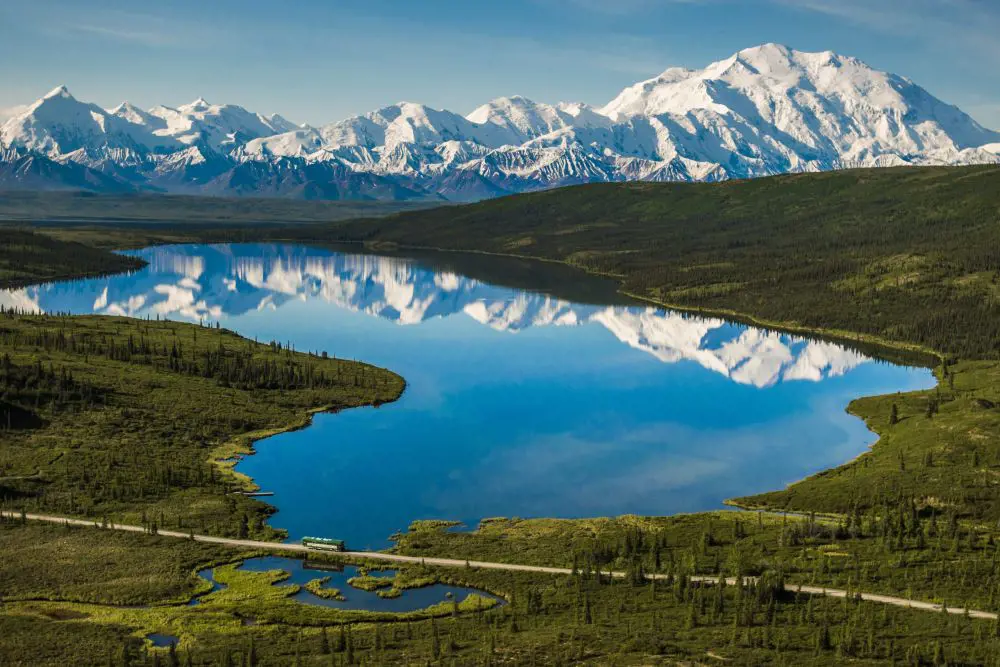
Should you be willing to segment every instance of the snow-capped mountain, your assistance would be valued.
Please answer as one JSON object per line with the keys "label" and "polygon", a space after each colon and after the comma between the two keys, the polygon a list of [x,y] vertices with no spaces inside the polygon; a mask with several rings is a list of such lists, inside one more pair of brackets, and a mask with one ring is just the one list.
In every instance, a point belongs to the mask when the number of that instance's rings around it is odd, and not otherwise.
{"label": "snow-capped mountain", "polygon": [[64,85],[54,89],[20,113],[7,120],[0,129],[0,139],[7,145],[55,158],[72,155],[81,151],[93,151],[124,158],[131,154],[141,155],[150,152],[165,152],[179,148],[180,144],[168,137],[159,137],[148,127],[91,104],[80,102],[73,97]]}
{"label": "snow-capped mountain", "polygon": [[184,145],[204,145],[217,150],[237,147],[251,140],[295,130],[297,126],[276,114],[268,116],[250,112],[240,106],[211,104],[200,98],[191,103],[174,108],[158,106],[145,113],[140,112],[128,103],[124,103],[112,112],[121,117],[134,118],[133,122],[138,122],[151,129],[155,135],[170,138]]}
{"label": "snow-capped mountain", "polygon": [[316,299],[408,327],[444,317],[468,317],[499,332],[514,333],[540,327],[602,326],[623,343],[664,363],[693,362],[742,384],[765,387],[784,381],[821,379],[841,375],[869,359],[836,344],[730,324],[721,319],[690,316],[649,307],[628,307],[579,304],[544,294],[525,292],[489,284],[450,272],[433,271],[407,259],[327,253],[300,247],[218,245],[159,247],[140,252],[150,265],[136,274],[81,281],[49,284],[0,293],[0,304],[29,310],[214,320],[236,318],[255,311],[278,308],[295,301]]}
{"label": "snow-capped mountain", "polygon": [[[738,52],[701,70],[673,68],[629,87],[600,109],[580,103],[541,104],[519,96],[498,98],[479,107],[466,116],[405,101],[321,127],[298,126],[277,115],[261,115],[238,106],[210,104],[203,99],[174,108],[159,106],[145,111],[125,102],[110,111],[77,100],[62,86],[27,107],[12,109],[0,128],[0,145],[51,161],[51,186],[155,190],[206,194],[369,199],[435,198],[469,200],[572,184],[607,181],[709,181],[841,168],[905,165],[950,165],[1000,162],[1000,136],[904,77],[876,70],[861,61],[830,52],[806,53],[771,43]],[[43,178],[20,183],[10,176],[2,183],[11,187],[39,187]],[[64,178],[57,165],[76,165]]]}
{"label": "snow-capped mountain", "polygon": [[612,119],[648,118],[659,131],[656,154],[665,160],[671,156],[698,157],[722,165],[726,159],[737,162],[736,173],[746,175],[774,173],[776,165],[780,171],[806,171],[844,166],[876,166],[917,163],[948,164],[976,158],[976,150],[994,140],[998,133],[987,130],[955,107],[945,104],[905,78],[874,70],[859,60],[828,52],[804,54],[773,43],[742,51],[699,71],[671,68],[658,77],[629,87],[599,111]]}

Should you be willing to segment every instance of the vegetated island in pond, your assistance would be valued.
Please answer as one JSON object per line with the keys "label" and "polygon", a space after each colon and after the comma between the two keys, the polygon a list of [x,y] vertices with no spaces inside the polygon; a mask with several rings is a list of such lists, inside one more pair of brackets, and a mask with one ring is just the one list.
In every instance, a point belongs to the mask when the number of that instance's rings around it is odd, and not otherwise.
{"label": "vegetated island in pond", "polygon": [[[472,533],[442,530],[440,523],[418,523],[397,539],[397,549],[408,554],[575,567],[576,577],[471,570],[446,574],[457,582],[505,595],[512,603],[487,614],[457,615],[453,619],[329,633],[302,619],[225,635],[221,625],[186,630],[182,651],[205,649],[203,665],[252,656],[268,664],[329,654],[350,662],[497,661],[557,664],[719,659],[739,664],[823,664],[854,660],[988,663],[1000,654],[996,626],[957,617],[780,593],[781,581],[887,593],[984,609],[994,609],[1000,588],[996,567],[999,508],[993,479],[1000,468],[997,285],[1000,170],[992,167],[844,171],[709,185],[634,184],[585,186],[365,221],[303,226],[169,230],[169,240],[282,240],[314,243],[348,241],[380,246],[417,246],[538,257],[618,277],[626,291],[659,303],[732,314],[791,330],[815,331],[936,358],[939,385],[935,390],[856,400],[850,408],[882,436],[871,451],[849,464],[772,493],[737,501],[744,505],[830,514],[809,517],[719,512],[683,516],[577,520],[488,520]],[[116,578],[115,565],[93,572],[45,567],[49,578],[33,584],[19,557],[63,554],[68,539],[85,555],[105,551],[105,532],[28,525],[2,527],[19,545],[0,570],[24,599],[93,600],[101,594],[89,582]],[[124,616],[113,623],[51,620],[87,613],[66,603],[26,603],[0,614],[0,651],[22,656],[24,650],[58,652],[57,632],[98,654],[136,628],[173,634]],[[245,498],[227,496],[204,514],[208,531],[241,534],[246,513],[248,534],[266,535],[262,513],[248,513]],[[166,231],[122,226],[115,229],[44,229],[45,236],[122,246],[168,240]],[[752,588],[690,586],[689,575],[721,573],[763,575]],[[141,492],[118,489],[120,508],[155,520],[163,498],[148,502],[145,477]],[[54,467],[68,480],[88,480],[72,449],[64,446]],[[162,468],[152,493],[175,499],[190,491]],[[184,571],[174,571],[148,600],[175,594]],[[132,559],[164,538],[128,535]],[[51,507],[81,513],[67,482]],[[628,580],[612,585],[599,571],[628,570]],[[140,597],[134,583],[118,583],[121,599]],[[645,572],[670,573],[669,584],[646,582]],[[209,554],[188,554],[186,563],[202,562]],[[182,540],[161,548],[190,549]],[[31,475],[15,475],[17,485],[29,483]],[[271,602],[259,600],[265,618]],[[86,444],[87,429],[74,442]]]}

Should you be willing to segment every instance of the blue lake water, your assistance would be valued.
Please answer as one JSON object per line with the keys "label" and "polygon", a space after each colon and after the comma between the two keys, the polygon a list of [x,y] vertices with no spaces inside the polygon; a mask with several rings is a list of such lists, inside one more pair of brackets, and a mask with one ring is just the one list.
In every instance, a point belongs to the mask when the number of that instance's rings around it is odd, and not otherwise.
{"label": "blue lake water", "polygon": [[436,258],[412,260],[281,245],[188,245],[137,251],[151,265],[133,274],[39,286],[0,294],[0,302],[36,310],[104,313],[215,322],[251,338],[289,342],[300,350],[319,350],[388,367],[405,377],[409,386],[400,402],[316,417],[312,427],[265,440],[237,466],[275,496],[264,499],[279,509],[271,524],[288,530],[291,539],[311,535],[344,538],[352,548],[386,547],[388,536],[418,518],[454,519],[473,526],[484,516],[596,516],[630,513],[658,515],[718,508],[726,498],[770,490],[854,458],[875,440],[873,434],[843,410],[857,396],[932,387],[931,372],[877,361],[839,345],[623,302],[608,283],[566,269],[520,263],[508,270],[514,284],[538,286],[534,291],[500,286],[505,267],[474,259],[454,265]]}

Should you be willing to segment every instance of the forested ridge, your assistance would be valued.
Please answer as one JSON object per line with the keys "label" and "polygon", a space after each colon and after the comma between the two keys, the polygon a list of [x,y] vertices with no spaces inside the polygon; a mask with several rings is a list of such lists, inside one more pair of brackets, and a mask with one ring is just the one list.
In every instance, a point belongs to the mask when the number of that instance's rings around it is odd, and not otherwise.
{"label": "forested ridge", "polygon": [[[619,278],[625,291],[677,306],[730,312],[777,324],[873,336],[898,343],[911,343],[959,358],[1000,358],[1000,166],[880,169],[794,175],[714,184],[663,184],[641,183],[586,185],[498,199],[460,207],[441,208],[328,226],[327,239],[514,254],[562,261]],[[320,229],[300,227],[282,232],[287,238],[316,238]]]}
{"label": "forested ridge", "polygon": [[363,243],[377,249],[403,246],[504,254],[560,261],[620,280],[622,290],[671,306],[719,312],[775,326],[825,331],[845,337],[911,345],[958,359],[1000,359],[1000,165],[849,170],[715,183],[634,183],[585,185],[372,218],[282,225],[274,210],[261,211],[263,225],[237,224],[220,220],[157,225],[96,221],[85,226],[38,228],[37,238],[19,242],[58,243],[106,248],[135,247],[157,243],[286,241],[296,243]]}
{"label": "forested ridge", "polygon": [[12,227],[0,227],[0,289],[7,289],[40,282],[117,273],[140,268],[145,264],[141,259],[117,254],[82,243],[59,239],[27,229]]}
{"label": "forested ridge", "polygon": [[[283,356],[276,354],[268,358],[260,358],[258,345],[248,340],[240,339],[228,332],[228,338],[219,334],[217,347],[197,346],[197,334],[192,339],[195,343],[187,347],[175,337],[171,340],[162,340],[150,335],[151,328],[138,324],[138,334],[130,332],[124,338],[119,330],[92,334],[77,331],[73,326],[32,329],[0,326],[0,346],[7,350],[22,346],[71,355],[98,356],[114,361],[147,365],[157,370],[168,370],[187,375],[215,379],[222,386],[244,389],[303,389],[330,388],[346,384],[373,388],[386,379],[362,365],[345,370],[345,364],[335,364],[328,368],[317,368],[317,363],[306,363],[290,354]],[[0,308],[0,318],[24,320],[29,317],[26,313]],[[44,379],[46,375],[40,361],[35,359],[35,377]],[[283,344],[273,340],[267,347],[273,352],[282,352]],[[66,369],[62,366],[61,383],[72,382],[72,375],[67,380]],[[11,367],[10,355],[5,352],[3,360],[5,370]],[[50,364],[47,378],[53,377],[54,373]],[[329,359],[325,352],[317,356],[322,359]]]}

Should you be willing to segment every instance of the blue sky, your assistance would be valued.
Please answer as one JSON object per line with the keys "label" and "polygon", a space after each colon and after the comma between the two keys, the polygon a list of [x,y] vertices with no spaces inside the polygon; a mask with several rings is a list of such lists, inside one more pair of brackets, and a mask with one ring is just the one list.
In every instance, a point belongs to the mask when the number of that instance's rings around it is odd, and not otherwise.
{"label": "blue sky", "polygon": [[31,101],[57,85],[65,83],[78,98],[110,107],[125,99],[145,108],[160,103],[175,106],[199,97],[240,104],[257,112],[279,112],[294,121],[322,124],[405,99],[465,113],[495,96],[521,94],[540,101],[581,101],[602,105],[628,84],[653,76],[670,66],[701,67],[748,46],[775,41],[802,50],[831,50],[861,58],[876,67],[907,76],[948,102],[956,103],[986,125],[1000,129],[1000,3],[995,0],[506,0],[497,3],[484,0],[160,0],[156,3],[113,0],[2,0],[0,10],[0,109]]}

